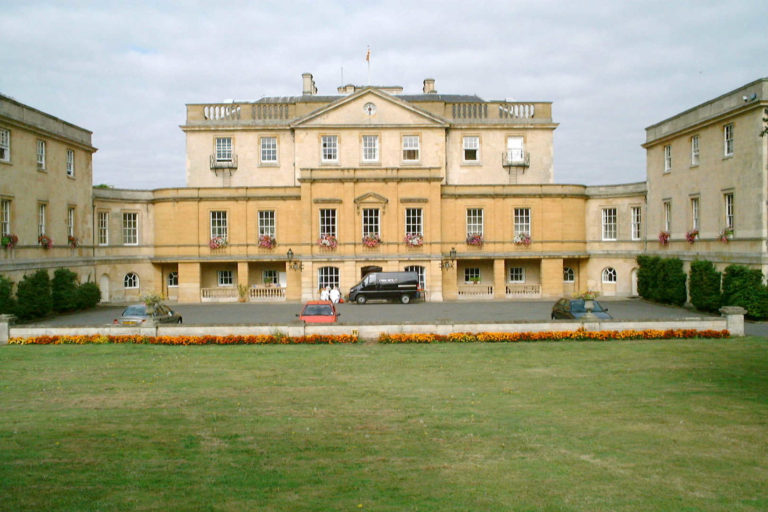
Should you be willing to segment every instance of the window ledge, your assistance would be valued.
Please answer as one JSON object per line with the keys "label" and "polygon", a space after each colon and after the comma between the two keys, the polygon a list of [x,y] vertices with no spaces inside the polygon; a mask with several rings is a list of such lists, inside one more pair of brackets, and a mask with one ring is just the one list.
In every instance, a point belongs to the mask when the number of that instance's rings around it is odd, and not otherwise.
{"label": "window ledge", "polygon": [[261,167],[272,167],[270,168],[280,167],[280,164],[277,162],[260,162],[258,166]]}
{"label": "window ledge", "polygon": [[733,158],[734,156],[733,152],[732,154],[724,155],[722,159],[723,160],[728,160]]}
{"label": "window ledge", "polygon": [[462,161],[461,164],[461,166],[475,167],[483,165],[481,161]]}
{"label": "window ledge", "polygon": [[694,169],[699,167],[701,165],[699,164],[691,164],[690,167],[690,169]]}

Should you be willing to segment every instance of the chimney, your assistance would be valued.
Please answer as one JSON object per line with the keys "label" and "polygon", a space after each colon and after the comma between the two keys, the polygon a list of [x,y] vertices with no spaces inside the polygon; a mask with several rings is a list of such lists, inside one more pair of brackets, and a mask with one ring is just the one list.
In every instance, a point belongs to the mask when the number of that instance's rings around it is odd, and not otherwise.
{"label": "chimney", "polygon": [[423,82],[423,92],[426,94],[436,94],[437,92],[435,88],[435,79],[431,78],[426,78]]}
{"label": "chimney", "polygon": [[302,95],[313,95],[317,93],[317,89],[311,73],[302,73]]}

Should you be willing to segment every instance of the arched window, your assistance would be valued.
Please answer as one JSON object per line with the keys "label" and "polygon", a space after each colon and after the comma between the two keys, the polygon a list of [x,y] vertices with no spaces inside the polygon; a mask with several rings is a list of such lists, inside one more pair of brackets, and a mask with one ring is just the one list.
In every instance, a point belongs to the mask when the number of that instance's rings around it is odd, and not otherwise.
{"label": "arched window", "polygon": [[564,267],[563,270],[563,281],[567,283],[573,283],[574,281],[574,277],[575,275],[573,269],[569,267]]}
{"label": "arched window", "polygon": [[318,284],[319,288],[332,287],[339,287],[339,269],[336,267],[320,267],[318,270]]}
{"label": "arched window", "polygon": [[602,272],[602,283],[616,283],[617,279],[617,274],[615,269],[611,267],[606,267]]}
{"label": "arched window", "polygon": [[129,289],[135,289],[139,288],[139,278],[137,274],[130,272],[125,275],[124,280],[124,288]]}
{"label": "arched window", "polygon": [[425,274],[425,267],[414,265],[404,267],[404,271],[409,272],[415,272],[418,274],[419,286],[420,289],[424,290],[426,289]]}
{"label": "arched window", "polygon": [[179,272],[173,271],[168,274],[167,279],[167,283],[168,287],[178,287],[178,273]]}

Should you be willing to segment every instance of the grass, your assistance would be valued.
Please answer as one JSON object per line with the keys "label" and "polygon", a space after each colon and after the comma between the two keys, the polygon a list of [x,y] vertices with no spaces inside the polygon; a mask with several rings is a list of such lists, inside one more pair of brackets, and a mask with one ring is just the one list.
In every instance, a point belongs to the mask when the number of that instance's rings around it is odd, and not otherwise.
{"label": "grass", "polygon": [[319,511],[342,510],[397,511],[537,510],[551,511],[718,510],[767,510],[768,504],[768,341],[748,339],[650,342],[319,346],[0,346],[0,510],[202,510]]}

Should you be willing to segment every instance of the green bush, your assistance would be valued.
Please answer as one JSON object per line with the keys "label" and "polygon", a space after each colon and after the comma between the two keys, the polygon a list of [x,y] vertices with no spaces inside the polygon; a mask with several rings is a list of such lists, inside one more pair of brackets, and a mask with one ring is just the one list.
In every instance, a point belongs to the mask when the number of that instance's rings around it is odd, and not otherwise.
{"label": "green bush", "polygon": [[77,309],[88,309],[94,307],[99,303],[101,296],[99,287],[95,283],[89,282],[80,284],[77,288],[76,298],[77,296]]}
{"label": "green bush", "polygon": [[689,287],[691,302],[696,309],[703,311],[714,312],[718,310],[722,304],[721,299],[721,273],[717,271],[713,263],[709,261],[693,261],[691,265],[689,283]]}
{"label": "green bush", "polygon": [[11,314],[15,313],[16,307],[16,302],[13,296],[13,282],[5,276],[0,276],[0,314]]}
{"label": "green bush", "polygon": [[17,297],[16,316],[23,321],[43,317],[49,314],[52,310],[52,303],[50,279],[47,271],[41,269],[31,275],[25,275],[22,280],[17,284]]}
{"label": "green bush", "polygon": [[55,270],[53,278],[51,282],[51,293],[53,310],[57,312],[65,312],[77,309],[77,290],[78,286],[77,279],[77,274],[68,269],[60,268]]}
{"label": "green bush", "polygon": [[661,259],[655,256],[639,255],[637,261],[639,266],[638,273],[638,292],[641,297],[650,300],[656,300],[654,294],[657,288],[657,269]]}
{"label": "green bush", "polygon": [[644,298],[658,302],[682,305],[686,302],[686,276],[683,270],[682,261],[677,258],[661,258],[654,256],[641,255],[636,258],[639,265],[638,276],[638,293]]}
{"label": "green bush", "polygon": [[763,273],[758,269],[753,269],[740,265],[730,265],[725,270],[723,277],[722,304],[728,306],[741,306],[747,310],[747,318],[760,319],[768,318],[768,290],[763,282]]}

